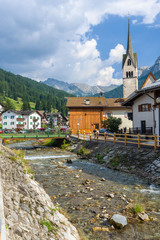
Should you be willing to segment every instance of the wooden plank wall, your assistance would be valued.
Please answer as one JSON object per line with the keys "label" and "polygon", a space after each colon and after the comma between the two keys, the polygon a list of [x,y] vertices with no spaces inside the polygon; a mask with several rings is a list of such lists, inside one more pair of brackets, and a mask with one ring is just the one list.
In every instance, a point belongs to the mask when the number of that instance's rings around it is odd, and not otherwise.
{"label": "wooden plank wall", "polygon": [[[69,109],[70,113],[69,120],[69,124],[70,128],[74,130],[78,130],[78,124],[77,124],[79,121],[79,130],[88,130],[93,131],[95,126],[95,124],[99,124],[99,128],[101,128],[103,112],[103,108],[72,108],[74,109]],[[80,119],[82,120],[79,120]]]}

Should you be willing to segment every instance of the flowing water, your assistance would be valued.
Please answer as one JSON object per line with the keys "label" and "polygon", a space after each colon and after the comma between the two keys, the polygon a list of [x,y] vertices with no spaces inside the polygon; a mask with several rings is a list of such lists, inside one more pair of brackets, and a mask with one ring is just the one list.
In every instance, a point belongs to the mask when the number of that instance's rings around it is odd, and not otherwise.
{"label": "flowing water", "polygon": [[[96,240],[110,239],[117,240],[121,239],[136,240],[143,240],[160,239],[160,188],[153,185],[149,186],[145,181],[129,174],[111,170],[100,165],[91,163],[80,159],[74,154],[51,148],[41,149],[26,150],[26,159],[28,163],[32,168],[35,173],[35,178],[43,187],[50,196],[55,205],[59,206],[69,219],[77,228],[83,237],[83,239]],[[146,222],[141,222],[138,218],[134,218],[132,213],[124,210],[127,204],[127,202],[133,200],[133,204],[139,203],[147,213],[149,216],[150,220]],[[115,213],[119,213],[128,217],[128,224],[125,228],[117,230],[111,228],[108,219],[108,215],[111,216]],[[67,164],[65,160],[70,159],[72,160],[72,164]],[[113,198],[109,197],[111,193],[115,194]]]}

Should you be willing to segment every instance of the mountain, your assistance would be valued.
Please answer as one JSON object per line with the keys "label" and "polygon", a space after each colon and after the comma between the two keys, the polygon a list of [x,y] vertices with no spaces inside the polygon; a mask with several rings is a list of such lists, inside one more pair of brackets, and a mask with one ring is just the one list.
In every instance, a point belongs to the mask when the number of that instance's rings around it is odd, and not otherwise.
{"label": "mountain", "polygon": [[66,103],[67,99],[65,99],[69,96],[74,96],[61,90],[58,90],[54,88],[25,77],[18,75],[5,71],[2,69],[0,69],[0,101],[4,102],[3,101],[4,97],[8,97],[18,101],[18,98],[21,98],[22,100],[23,101],[36,103],[36,110],[43,110],[50,111],[52,107],[52,109],[56,109],[64,114],[68,113],[67,112]]}
{"label": "mountain", "polygon": [[149,74],[149,72],[152,72],[154,75],[160,71],[160,55],[156,60],[153,66],[149,67],[142,67],[138,69],[138,75],[139,77],[143,77]]}
{"label": "mountain", "polygon": [[51,86],[57,89],[60,89],[69,93],[73,94],[77,96],[89,96],[93,95],[97,93],[99,94],[101,92],[107,92],[117,87],[117,85],[103,86],[91,86],[87,84],[77,83],[73,83],[69,84],[69,83],[57,80],[52,78],[48,78],[47,80],[43,82],[45,84],[49,86]]}

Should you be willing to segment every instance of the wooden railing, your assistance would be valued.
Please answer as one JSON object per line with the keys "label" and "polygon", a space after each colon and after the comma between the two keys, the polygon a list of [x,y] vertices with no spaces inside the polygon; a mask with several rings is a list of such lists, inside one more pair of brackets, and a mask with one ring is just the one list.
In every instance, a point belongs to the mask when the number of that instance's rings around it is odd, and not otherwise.
{"label": "wooden railing", "polygon": [[119,133],[108,134],[104,133],[104,136],[99,136],[99,134],[98,133],[94,134],[90,132],[91,133],[85,133],[87,132],[83,131],[70,130],[69,133],[70,137],[71,135],[75,135],[79,138],[86,140],[96,140],[97,142],[99,141],[110,142],[117,143],[121,143],[125,145],[125,146],[130,145],[137,145],[138,148],[141,148],[141,146],[145,146],[154,147],[154,148],[156,151],[159,146],[160,148],[160,136],[157,136],[157,134],[153,135],[144,135],[136,134],[138,135],[132,134],[131,134],[123,133],[125,134]]}

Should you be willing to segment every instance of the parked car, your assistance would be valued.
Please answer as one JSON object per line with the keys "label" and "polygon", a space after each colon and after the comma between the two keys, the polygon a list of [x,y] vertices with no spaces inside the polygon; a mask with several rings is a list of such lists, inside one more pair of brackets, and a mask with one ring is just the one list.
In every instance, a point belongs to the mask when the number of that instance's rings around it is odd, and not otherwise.
{"label": "parked car", "polygon": [[14,129],[10,132],[13,133],[17,133]]}
{"label": "parked car", "polygon": [[104,136],[104,133],[108,134],[106,135],[112,137],[113,137],[113,133],[107,129],[102,128],[102,129],[99,130],[99,134],[100,136]]}
{"label": "parked car", "polygon": [[4,130],[5,135],[6,134],[10,133],[10,131],[8,130]]}
{"label": "parked car", "polygon": [[27,133],[26,132],[25,130],[21,130],[17,132],[21,134]]}
{"label": "parked car", "polygon": [[4,133],[3,132],[3,130],[0,130],[0,134]]}

